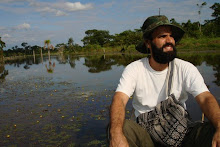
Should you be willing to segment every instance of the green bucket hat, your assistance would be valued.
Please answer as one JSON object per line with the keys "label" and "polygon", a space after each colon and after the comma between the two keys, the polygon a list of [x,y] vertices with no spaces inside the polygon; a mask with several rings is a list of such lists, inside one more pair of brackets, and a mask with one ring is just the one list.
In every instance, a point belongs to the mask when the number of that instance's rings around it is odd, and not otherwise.
{"label": "green bucket hat", "polygon": [[[167,17],[163,15],[159,15],[155,16],[152,16],[147,18],[144,23],[141,29],[143,33],[143,39],[150,39],[151,37],[151,35],[154,30],[155,29],[160,26],[171,26],[172,28],[172,32],[176,43],[178,43],[180,41],[184,34],[185,33],[183,29],[176,25],[170,23]],[[136,46],[136,50],[140,52],[145,54],[149,53],[149,49],[147,49],[145,44],[144,41],[142,41]]]}

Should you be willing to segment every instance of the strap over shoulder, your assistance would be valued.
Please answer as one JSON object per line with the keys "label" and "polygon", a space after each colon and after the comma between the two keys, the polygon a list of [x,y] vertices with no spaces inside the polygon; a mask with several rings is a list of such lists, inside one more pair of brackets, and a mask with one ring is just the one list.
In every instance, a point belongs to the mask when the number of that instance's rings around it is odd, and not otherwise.
{"label": "strap over shoulder", "polygon": [[174,66],[175,58],[173,61],[169,62],[168,70],[166,78],[166,94],[168,97],[171,93],[172,88],[173,74],[174,70]]}

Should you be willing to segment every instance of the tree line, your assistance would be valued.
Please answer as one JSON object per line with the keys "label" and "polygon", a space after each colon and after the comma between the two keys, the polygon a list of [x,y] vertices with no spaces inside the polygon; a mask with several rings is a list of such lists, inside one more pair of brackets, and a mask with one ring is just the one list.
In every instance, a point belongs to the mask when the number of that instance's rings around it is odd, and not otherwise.
{"label": "tree line", "polygon": [[[11,56],[32,55],[34,51],[36,54],[40,54],[42,52],[42,48],[47,49],[49,54],[50,49],[54,49],[50,52],[70,53],[85,52],[90,52],[94,50],[99,51],[105,52],[107,48],[113,52],[114,52],[113,48],[119,48],[120,51],[125,51],[129,46],[133,46],[137,45],[142,38],[142,33],[141,29],[126,30],[118,34],[110,35],[109,30],[101,30],[94,29],[85,31],[85,37],[81,40],[83,43],[83,47],[75,43],[72,37],[68,39],[68,42],[59,44],[52,48],[50,44],[51,44],[51,40],[46,40],[44,48],[36,45],[32,46],[25,42],[21,43],[21,47],[16,46],[11,48],[4,52],[4,56]],[[184,38],[202,38],[207,37],[211,38],[220,37],[220,3],[215,3],[209,8],[213,10],[212,16],[214,18],[210,20],[205,20],[205,24],[201,24],[201,19],[196,22],[192,22],[189,20],[185,23],[179,23],[173,18],[169,21],[173,24],[180,26],[184,29],[186,33],[185,32]],[[204,1],[201,5],[197,4],[198,8],[198,14],[200,17],[202,8],[207,4]],[[2,54],[2,50],[5,46],[4,42],[0,39],[0,54]]]}

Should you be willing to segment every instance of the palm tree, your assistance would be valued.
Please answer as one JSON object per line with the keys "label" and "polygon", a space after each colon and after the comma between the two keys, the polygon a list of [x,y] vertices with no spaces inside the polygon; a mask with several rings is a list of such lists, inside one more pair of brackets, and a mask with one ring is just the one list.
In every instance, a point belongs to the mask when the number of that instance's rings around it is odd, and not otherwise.
{"label": "palm tree", "polygon": [[24,42],[20,45],[23,46],[23,50],[25,51],[25,55],[24,55],[25,57],[27,53],[27,49],[28,43]]}
{"label": "palm tree", "polygon": [[207,5],[206,1],[205,3],[204,1],[203,3],[199,5],[198,3],[197,5],[199,9],[198,13],[199,15],[199,30],[201,33],[201,10],[203,6]]}
{"label": "palm tree", "polygon": [[70,52],[74,51],[75,53],[74,49],[73,44],[74,46],[74,41],[72,37],[70,37],[68,41],[68,49]]}
{"label": "palm tree", "polygon": [[49,60],[50,62],[50,49],[51,49],[55,50],[54,49],[53,45],[51,45],[51,41],[49,40],[45,40],[44,43],[44,49],[48,49],[48,54]]}
{"label": "palm tree", "polygon": [[3,48],[6,47],[5,44],[6,43],[2,41],[0,36],[0,63],[3,63]]}
{"label": "palm tree", "polygon": [[72,37],[70,37],[68,41],[68,46],[73,46],[73,44],[74,42]]}

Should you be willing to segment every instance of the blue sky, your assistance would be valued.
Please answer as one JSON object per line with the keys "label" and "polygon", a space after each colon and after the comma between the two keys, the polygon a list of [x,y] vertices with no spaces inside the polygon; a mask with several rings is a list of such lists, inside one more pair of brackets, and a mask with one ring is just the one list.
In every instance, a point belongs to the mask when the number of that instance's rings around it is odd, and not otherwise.
{"label": "blue sky", "polygon": [[[30,45],[35,45],[44,46],[44,40],[49,39],[54,46],[59,43],[67,43],[69,38],[72,37],[75,43],[83,45],[81,41],[85,35],[85,31],[90,29],[107,30],[112,34],[120,33],[126,30],[131,30],[140,28],[144,21],[148,16],[157,15],[159,14],[159,7],[162,15],[166,15],[169,19],[174,18],[178,23],[186,22],[190,19],[192,22],[199,21],[198,8],[196,4],[201,4],[205,1],[197,0],[116,0],[82,0],[78,1],[72,0],[0,0],[0,35],[7,46],[5,49],[11,48],[13,46],[17,45],[20,47],[22,42],[26,42]],[[212,19],[211,15],[213,10],[208,8],[218,1],[208,0],[207,5],[202,8],[201,13],[201,20],[208,20]]]}

